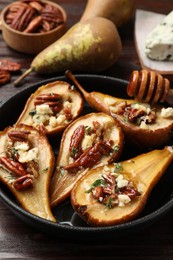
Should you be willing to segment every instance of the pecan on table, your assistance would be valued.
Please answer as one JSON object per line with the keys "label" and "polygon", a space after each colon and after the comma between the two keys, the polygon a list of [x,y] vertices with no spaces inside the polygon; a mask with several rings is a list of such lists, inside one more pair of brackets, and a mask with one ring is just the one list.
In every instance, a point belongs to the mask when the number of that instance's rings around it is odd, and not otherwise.
{"label": "pecan on table", "polygon": [[9,82],[11,78],[11,76],[9,72],[5,70],[0,70],[0,85],[1,85],[5,84]]}
{"label": "pecan on table", "polygon": [[11,72],[16,72],[20,70],[21,69],[21,65],[19,63],[15,62],[5,59],[0,59],[0,70]]}

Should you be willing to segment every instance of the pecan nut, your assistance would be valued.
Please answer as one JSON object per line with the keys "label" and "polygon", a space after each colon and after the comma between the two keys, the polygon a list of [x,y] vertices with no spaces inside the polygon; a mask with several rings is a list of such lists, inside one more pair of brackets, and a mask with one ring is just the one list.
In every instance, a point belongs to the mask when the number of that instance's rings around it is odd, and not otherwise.
{"label": "pecan nut", "polygon": [[82,142],[85,132],[85,130],[84,125],[81,125],[77,127],[73,133],[71,137],[70,143],[70,147],[71,157],[75,159],[76,159],[81,155],[82,151],[80,144],[81,146],[81,140]]}
{"label": "pecan nut", "polygon": [[15,130],[11,131],[8,133],[9,138],[14,141],[26,141],[28,138],[28,134],[31,132],[27,131]]}
{"label": "pecan nut", "polygon": [[63,16],[61,10],[53,5],[49,3],[45,3],[40,1],[36,1],[29,0],[25,1],[11,4],[6,15],[5,20],[8,25],[12,28],[19,31],[23,31],[27,33],[39,33],[49,31],[55,28],[64,22]]}
{"label": "pecan nut", "polygon": [[75,162],[68,165],[63,168],[66,170],[73,170],[74,168],[78,168],[81,166],[85,168],[89,168],[93,167],[96,163],[98,163],[103,155],[108,155],[112,151],[112,147],[104,142],[105,141],[100,141],[89,148],[83,153],[81,155]]}
{"label": "pecan nut", "polygon": [[18,176],[22,176],[26,175],[26,172],[24,168],[21,163],[20,163],[16,161],[14,161],[9,158],[4,156],[5,157],[0,157],[0,163],[2,164],[9,170],[13,173],[14,173]]}
{"label": "pecan nut", "polygon": [[56,93],[50,93],[46,94],[42,94],[36,97],[34,104],[35,106],[43,104],[47,104],[52,110],[54,113],[58,113],[62,108],[62,100],[60,95]]}
{"label": "pecan nut", "polygon": [[8,60],[4,59],[0,59],[0,70],[5,71],[12,72],[16,72],[20,70],[21,69],[21,65],[18,63]]}
{"label": "pecan nut", "polygon": [[25,190],[29,188],[33,187],[33,179],[31,175],[29,174],[22,176],[16,179],[13,183],[14,188],[19,191]]}
{"label": "pecan nut", "polygon": [[9,72],[5,70],[0,70],[0,85],[1,85],[5,84],[9,82],[11,78],[11,76]]}
{"label": "pecan nut", "polygon": [[35,17],[33,20],[30,21],[30,22],[27,26],[25,30],[23,31],[27,33],[32,33],[37,30],[40,25],[42,22],[42,17],[40,16]]}

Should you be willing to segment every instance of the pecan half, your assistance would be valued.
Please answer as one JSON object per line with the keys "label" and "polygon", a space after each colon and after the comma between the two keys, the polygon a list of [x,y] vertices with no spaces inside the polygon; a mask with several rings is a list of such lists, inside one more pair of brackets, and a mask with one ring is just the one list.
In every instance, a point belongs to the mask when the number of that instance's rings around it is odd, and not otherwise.
{"label": "pecan half", "polygon": [[23,31],[27,33],[32,33],[36,31],[42,22],[42,17],[40,16],[35,17],[33,20],[30,21],[30,22],[27,26],[25,30]]}
{"label": "pecan half", "polygon": [[52,110],[54,113],[58,113],[62,108],[62,100],[60,95],[56,93],[49,93],[45,94],[42,94],[36,97],[34,104],[35,106],[43,104],[47,104]]}
{"label": "pecan half", "polygon": [[33,179],[31,175],[29,174],[22,176],[16,179],[13,183],[14,188],[19,191],[25,190],[29,188],[33,187]]}
{"label": "pecan half", "polygon": [[73,133],[71,137],[70,143],[70,147],[71,157],[75,159],[76,159],[81,155],[82,151],[81,146],[80,146],[84,136],[85,132],[85,130],[84,125],[81,125],[77,127]]}
{"label": "pecan half", "polygon": [[8,60],[4,59],[0,59],[0,70],[4,71],[15,72],[19,71],[21,69],[21,65],[18,63]]}
{"label": "pecan half", "polygon": [[85,168],[90,168],[96,164],[96,163],[100,161],[101,157],[104,155],[108,155],[112,151],[112,147],[104,142],[105,141],[100,141],[91,147],[86,150],[75,162],[68,165],[63,168],[66,170],[71,170],[75,168],[79,168],[81,166]]}
{"label": "pecan half", "polygon": [[73,115],[71,110],[72,109],[67,107],[63,109],[63,112],[65,116],[67,121],[69,121],[73,119]]}
{"label": "pecan half", "polygon": [[6,15],[5,20],[8,25],[12,28],[19,31],[23,31],[27,33],[37,33],[46,32],[51,30],[55,28],[64,22],[63,16],[61,10],[57,7],[49,3],[45,3],[41,1],[35,1],[29,0],[31,1],[27,1],[19,2],[11,4]]}
{"label": "pecan half", "polygon": [[30,3],[29,1],[29,5],[35,9],[39,12],[43,9],[43,7],[39,2],[35,1],[31,1]]}
{"label": "pecan half", "polygon": [[5,70],[0,70],[0,85],[2,85],[9,82],[11,78],[11,76],[9,72]]}
{"label": "pecan half", "polygon": [[5,167],[13,173],[14,173],[18,176],[22,176],[26,175],[26,172],[24,168],[21,163],[14,161],[9,158],[4,156],[5,157],[0,157],[0,163],[4,165]]}
{"label": "pecan half", "polygon": [[26,141],[28,138],[28,134],[31,132],[27,131],[13,130],[15,131],[10,131],[8,134],[8,136],[11,140],[16,141]]}

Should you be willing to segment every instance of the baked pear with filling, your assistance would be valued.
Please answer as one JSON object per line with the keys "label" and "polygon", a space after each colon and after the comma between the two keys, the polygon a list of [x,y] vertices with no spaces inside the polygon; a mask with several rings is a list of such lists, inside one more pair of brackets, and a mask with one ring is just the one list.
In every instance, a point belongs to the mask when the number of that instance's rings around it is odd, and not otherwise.
{"label": "baked pear with filling", "polygon": [[152,190],[172,161],[173,157],[173,147],[169,146],[161,150],[155,150],[138,156],[128,160],[106,166],[101,166],[91,170],[85,175],[77,181],[71,193],[71,202],[74,209],[82,219],[92,226],[107,226],[119,224],[127,222],[137,217],[145,207],[149,196]]}
{"label": "baked pear with filling", "polygon": [[117,121],[122,128],[126,138],[129,142],[143,148],[155,148],[166,144],[173,134],[173,107],[165,107],[161,105],[157,104],[141,103],[134,99],[127,99],[119,98],[99,92],[94,91],[89,93],[84,89],[70,71],[66,72],[67,77],[71,79],[81,92],[83,95],[86,101],[91,107],[100,112],[101,111],[110,115]]}
{"label": "baked pear with filling", "polygon": [[4,183],[9,189],[16,198],[21,205],[23,209],[35,215],[50,221],[56,221],[50,209],[49,192],[50,179],[54,168],[54,155],[51,147],[45,135],[41,133],[34,128],[30,126],[20,124],[16,126],[7,128],[0,133],[0,181]]}
{"label": "baked pear with filling", "polygon": [[67,127],[62,136],[59,153],[57,158],[55,170],[52,177],[50,187],[50,196],[51,206],[53,207],[57,205],[63,201],[69,196],[72,189],[77,180],[86,173],[89,169],[97,167],[101,165],[105,165],[109,163],[117,161],[120,157],[123,147],[124,137],[121,128],[117,124],[115,120],[110,116],[104,113],[91,113],[86,115],[82,116],[77,119]]}
{"label": "baked pear with filling", "polygon": [[83,99],[78,91],[73,88],[69,83],[62,81],[55,81],[42,86],[37,89],[28,99],[25,106],[23,111],[17,120],[17,124],[21,123],[33,126],[35,127],[49,136],[53,136],[62,132],[73,120],[79,116],[83,108]]}

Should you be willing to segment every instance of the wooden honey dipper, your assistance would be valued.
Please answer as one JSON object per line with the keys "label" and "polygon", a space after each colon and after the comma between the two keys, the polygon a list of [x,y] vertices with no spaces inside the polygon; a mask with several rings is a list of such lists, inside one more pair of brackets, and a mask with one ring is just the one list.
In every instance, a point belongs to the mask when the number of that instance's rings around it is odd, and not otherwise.
{"label": "wooden honey dipper", "polygon": [[166,102],[171,105],[173,105],[173,89],[170,89],[170,84],[169,80],[158,73],[157,73],[153,71],[142,70],[140,71],[133,71],[130,77],[129,82],[127,88],[127,94],[131,97],[135,97],[138,101],[147,103],[152,102],[150,103]]}

